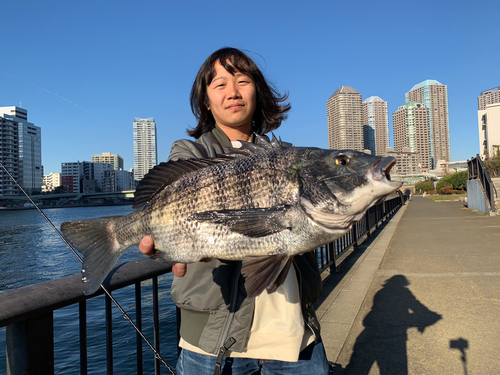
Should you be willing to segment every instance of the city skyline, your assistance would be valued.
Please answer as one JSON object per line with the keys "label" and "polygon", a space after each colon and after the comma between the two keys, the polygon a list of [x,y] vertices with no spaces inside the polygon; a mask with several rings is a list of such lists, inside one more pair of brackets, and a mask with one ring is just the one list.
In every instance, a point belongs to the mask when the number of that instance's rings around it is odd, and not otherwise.
{"label": "city skyline", "polygon": [[[477,98],[481,92],[500,85],[500,73],[496,66],[500,53],[495,33],[486,33],[477,23],[494,24],[500,11],[500,3],[486,0],[472,7],[462,1],[452,3],[423,1],[418,5],[390,1],[383,4],[335,2],[266,2],[257,0],[236,19],[237,10],[197,1],[187,4],[152,1],[142,5],[126,0],[120,3],[62,3],[52,0],[44,4],[24,0],[19,3],[7,3],[2,6],[3,26],[1,34],[8,51],[13,52],[0,63],[0,106],[17,106],[28,109],[31,122],[43,130],[42,160],[45,174],[59,171],[62,161],[90,160],[91,155],[107,151],[122,155],[127,170],[133,167],[133,142],[129,119],[155,117],[158,124],[158,160],[166,162],[172,142],[187,137],[186,130],[196,125],[189,104],[189,93],[197,71],[209,54],[224,45],[244,49],[257,62],[280,93],[288,93],[292,109],[288,118],[275,133],[284,140],[300,146],[328,147],[325,102],[336,88],[348,85],[363,93],[363,97],[378,96],[388,103],[388,113],[394,113],[405,101],[404,94],[417,82],[432,78],[448,85],[450,126],[451,161],[465,160],[479,154],[479,138],[477,124]],[[148,27],[131,27],[137,19],[147,19]],[[410,40],[418,41],[422,48],[408,48]],[[389,125],[392,145],[392,119],[389,115]],[[20,19],[26,27],[17,27]],[[256,18],[262,26],[255,27]]]}

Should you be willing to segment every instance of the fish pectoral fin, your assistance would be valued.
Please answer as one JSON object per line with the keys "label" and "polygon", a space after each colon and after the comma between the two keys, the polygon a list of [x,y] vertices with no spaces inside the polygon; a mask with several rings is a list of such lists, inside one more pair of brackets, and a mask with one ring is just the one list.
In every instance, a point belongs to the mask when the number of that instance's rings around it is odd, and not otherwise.
{"label": "fish pectoral fin", "polygon": [[196,213],[187,218],[190,220],[202,221],[225,225],[232,231],[246,236],[255,238],[262,237],[291,228],[291,226],[286,218],[286,214],[290,206],[281,206],[276,208],[259,208],[239,210],[231,210],[209,211],[200,213]]}
{"label": "fish pectoral fin", "polygon": [[245,287],[247,291],[247,295],[251,298],[260,295],[266,288],[270,294],[276,290],[285,280],[293,258],[285,254],[279,254],[279,255],[255,257],[247,257],[243,259],[241,272],[245,279]]}

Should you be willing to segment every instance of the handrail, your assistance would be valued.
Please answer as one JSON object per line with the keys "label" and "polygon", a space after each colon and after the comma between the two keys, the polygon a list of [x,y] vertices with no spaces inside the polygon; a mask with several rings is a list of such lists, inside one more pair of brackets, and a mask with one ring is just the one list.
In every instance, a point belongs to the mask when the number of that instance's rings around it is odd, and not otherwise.
{"label": "handrail", "polygon": [[[83,288],[81,280],[81,274],[76,274],[23,287],[0,292],[0,327],[5,326],[29,319],[41,314],[74,304],[104,294],[101,288],[94,294],[89,296],[83,294]],[[117,265],[103,283],[107,290],[112,291],[164,274],[171,271],[171,266],[148,258],[144,258]]]}
{"label": "handrail", "polygon": [[482,188],[491,211],[496,211],[495,204],[495,197],[497,197],[497,192],[495,187],[481,157],[477,154],[475,158],[474,157],[467,161],[468,169],[468,180],[476,179],[480,181]]}
{"label": "handrail", "polygon": [[[0,292],[0,327],[6,326],[6,333],[7,373],[11,375],[54,375],[54,354],[53,311],[74,304],[79,304],[80,353],[80,375],[87,375],[87,344],[86,319],[87,313],[86,300],[105,294],[100,288],[94,295],[84,296],[80,273],[65,277],[11,290]],[[103,283],[107,290],[111,291],[135,284],[136,302],[136,325],[141,329],[141,281],[152,279],[153,290],[158,284],[158,276],[171,271],[171,266],[148,258],[138,260],[120,264],[114,268]],[[113,344],[111,323],[112,319],[111,310],[111,299],[106,294],[105,299],[106,321],[106,358],[108,374],[113,374]],[[139,353],[142,349],[142,339],[137,336],[137,374],[142,374],[142,359]],[[155,324],[154,331],[155,339],[154,344],[155,350],[159,351],[159,327]],[[156,318],[158,314],[158,300],[153,300],[153,312]],[[159,359],[155,358],[155,374],[160,374]],[[157,288],[153,293],[159,294]]]}
{"label": "handrail", "polygon": [[371,235],[372,231],[382,222],[392,215],[403,203],[404,195],[402,199],[399,195],[394,195],[385,199],[385,200],[370,208],[368,210],[361,220],[354,224],[350,231],[340,238],[315,250],[317,256],[320,272],[330,269],[331,273],[336,271],[344,259],[356,249],[360,244],[363,238]]}

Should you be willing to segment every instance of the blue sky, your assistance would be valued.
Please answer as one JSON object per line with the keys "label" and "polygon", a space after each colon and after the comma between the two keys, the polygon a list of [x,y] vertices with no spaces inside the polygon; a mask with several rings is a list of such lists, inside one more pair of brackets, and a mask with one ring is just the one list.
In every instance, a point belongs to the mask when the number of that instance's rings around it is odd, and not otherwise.
{"label": "blue sky", "polygon": [[92,154],[117,153],[124,158],[126,170],[133,167],[133,149],[132,128],[133,117],[156,118],[160,162],[167,159],[172,141],[187,137],[185,129],[196,125],[189,106],[189,92],[196,73],[207,56],[220,47],[231,46],[247,51],[281,92],[288,92],[293,111],[276,134],[298,146],[328,147],[326,101],[339,86],[351,86],[366,98],[376,95],[388,102],[392,144],[392,113],[405,102],[404,95],[416,84],[428,79],[434,79],[448,86],[451,152],[452,161],[465,160],[479,153],[477,114],[477,98],[480,92],[500,85],[500,56],[498,23],[500,2],[487,0],[474,3],[459,1],[290,1],[256,0],[249,2],[193,1],[33,1],[15,0],[1,5],[0,106],[22,105],[28,112],[29,121],[42,128],[42,161],[45,173],[60,172],[60,162],[91,160]]}

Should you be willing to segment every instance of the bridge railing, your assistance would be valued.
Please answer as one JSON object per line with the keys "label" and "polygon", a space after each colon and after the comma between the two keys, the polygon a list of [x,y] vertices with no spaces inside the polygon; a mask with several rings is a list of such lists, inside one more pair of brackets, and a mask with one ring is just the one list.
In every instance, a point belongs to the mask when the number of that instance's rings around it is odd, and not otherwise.
{"label": "bridge railing", "polygon": [[[54,375],[54,311],[70,305],[78,304],[79,343],[80,375],[88,374],[87,335],[87,300],[103,294],[102,289],[92,296],[83,295],[80,273],[66,277],[6,291],[0,293],[0,327],[6,327],[7,375]],[[142,329],[142,302],[141,281],[152,280],[153,290],[153,315],[154,347],[159,353],[159,318],[158,277],[171,271],[171,267],[153,260],[146,258],[129,262],[116,266],[103,284],[110,292],[131,285],[135,285],[135,326]],[[321,271],[331,268],[334,272],[343,260],[354,250],[362,238],[370,235],[381,223],[389,218],[402,205],[402,199],[396,195],[369,209],[367,213],[347,234],[333,242],[315,250]],[[111,307],[111,300],[106,294],[105,298],[106,348],[107,375],[113,374],[113,333]],[[138,333],[136,339],[136,374],[143,374],[142,339]],[[161,360],[155,358],[155,374],[160,374]]]}
{"label": "bridge railing", "polygon": [[495,197],[497,196],[497,192],[495,187],[487,170],[479,154],[477,156],[467,161],[468,169],[468,180],[476,179],[480,181],[482,187],[488,203],[490,209],[494,211],[495,209]]}

